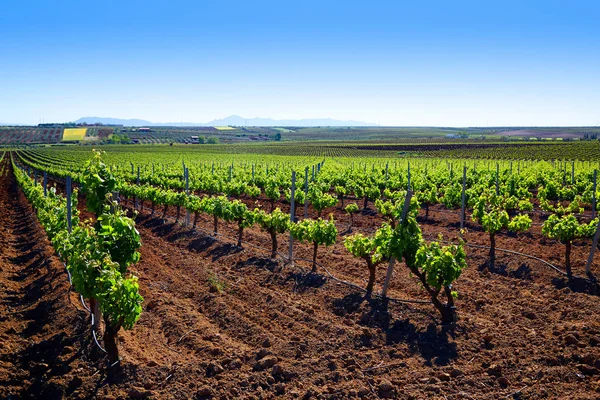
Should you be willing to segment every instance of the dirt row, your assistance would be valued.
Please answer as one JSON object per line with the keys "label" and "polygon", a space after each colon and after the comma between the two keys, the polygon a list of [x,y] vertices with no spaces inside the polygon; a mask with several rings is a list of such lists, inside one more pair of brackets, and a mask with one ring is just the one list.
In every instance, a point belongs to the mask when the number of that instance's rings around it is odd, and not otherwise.
{"label": "dirt row", "polygon": [[44,233],[12,176],[6,164],[5,173],[0,180],[0,344],[0,399],[50,399],[79,396],[84,382],[89,382],[88,395],[95,393],[92,376],[97,372],[98,357],[90,342],[88,320],[78,298],[70,290],[67,275],[61,262],[56,256]]}
{"label": "dirt row", "polygon": [[[600,330],[596,287],[579,281],[569,287],[559,275],[536,261],[499,253],[497,271],[485,269],[486,250],[468,249],[468,267],[457,282],[459,320],[455,325],[441,326],[432,306],[365,300],[363,292],[320,275],[307,274],[308,264],[299,259],[294,266],[266,258],[269,254],[249,245],[270,248],[269,237],[255,227],[244,234],[249,244],[239,250],[227,237],[214,237],[142,212],[136,218],[143,242],[141,262],[132,269],[140,279],[140,290],[145,299],[143,315],[133,331],[121,333],[122,372],[109,381],[100,354],[93,358],[85,314],[77,304],[77,297],[67,296],[66,275],[41,236],[35,242],[46,251],[44,259],[53,264],[52,275],[44,268],[13,264],[6,268],[31,279],[38,274],[55,286],[44,287],[35,298],[55,297],[73,306],[57,307],[47,320],[48,328],[70,342],[74,355],[67,366],[77,373],[78,384],[40,374],[42,382],[53,382],[55,394],[76,398],[234,398],[437,398],[441,399],[552,398],[597,398],[600,387]],[[344,249],[340,239],[335,246],[320,250],[319,260],[334,275],[361,285],[366,284],[366,268]],[[560,265],[563,247],[551,241],[544,241],[535,229],[530,233],[516,237],[500,235],[497,246],[537,255]],[[3,177],[2,206],[16,209],[12,220],[0,215],[2,229],[13,226],[21,215],[31,215],[11,180]],[[456,216],[439,211],[421,225],[427,238],[442,233],[449,239],[457,235]],[[401,264],[397,266],[391,289],[393,297],[425,299],[423,292]],[[48,363],[36,354],[27,364],[19,364],[12,354],[2,356],[2,377],[36,373],[35,363]],[[13,378],[12,391],[0,396],[49,393]],[[589,246],[582,242],[574,248],[575,272],[580,274]],[[382,222],[377,216],[367,213],[357,217],[357,228],[372,229]],[[3,266],[0,283],[27,294],[27,284],[13,282]],[[1,325],[2,339],[14,347],[21,339],[21,331],[9,332]],[[488,238],[472,226],[466,237],[469,243],[486,244]],[[296,244],[297,257],[310,259],[310,247]],[[221,223],[223,235],[235,237],[235,226]],[[199,226],[210,231],[213,222],[203,216]],[[21,242],[28,234],[19,232],[12,240]],[[13,325],[22,323],[23,316],[14,314]],[[385,273],[381,267],[378,274],[379,285]],[[287,238],[283,236],[279,240],[285,250]],[[342,220],[342,210],[333,212]]]}

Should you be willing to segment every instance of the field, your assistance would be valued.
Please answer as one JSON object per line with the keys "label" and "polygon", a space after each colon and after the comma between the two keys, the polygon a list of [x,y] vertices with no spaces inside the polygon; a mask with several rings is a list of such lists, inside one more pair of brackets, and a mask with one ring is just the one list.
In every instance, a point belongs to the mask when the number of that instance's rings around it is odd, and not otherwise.
{"label": "field", "polygon": [[65,128],[64,131],[62,141],[82,141],[84,138],[87,132],[87,128]]}
{"label": "field", "polygon": [[[503,143],[499,141],[459,143],[428,139],[390,143],[376,140],[157,146],[106,146],[96,162],[91,147],[71,146],[20,149],[2,153],[0,168],[0,231],[0,298],[5,307],[0,310],[0,398],[323,398],[482,399],[595,398],[600,395],[600,332],[597,276],[600,272],[598,255],[586,266],[598,222],[595,172],[600,166],[598,141]],[[104,319],[98,330],[106,333],[120,318],[135,322],[117,330],[120,362],[114,363],[102,350],[110,336],[100,336],[96,345],[90,329],[89,298],[102,299]],[[67,231],[68,178],[73,180],[72,232]],[[115,192],[127,215],[112,214],[118,207],[104,195]],[[368,290],[369,261],[375,264],[372,290]],[[99,255],[79,245],[94,242],[102,250]],[[382,297],[389,265],[394,265],[386,295]],[[143,298],[141,313],[133,307],[138,292]],[[44,171],[51,191],[45,196],[42,189]],[[116,288],[128,288],[128,296],[114,296]],[[134,222],[140,238],[125,229]],[[293,196],[296,222],[289,222]],[[111,277],[111,290],[103,291],[106,276]],[[290,234],[294,237],[292,260],[289,256]],[[269,233],[267,226],[279,226],[279,232]],[[133,255],[139,238],[139,262]]]}
{"label": "field", "polygon": [[[15,145],[56,144],[63,140],[77,142],[84,140],[95,145],[104,144],[113,133],[128,137],[133,143],[144,144],[197,143],[197,137],[215,138],[221,143],[233,144],[238,143],[246,144],[257,142],[277,145],[280,141],[292,145],[300,143],[304,146],[314,146],[322,142],[330,146],[344,146],[365,143],[409,145],[415,142],[423,144],[431,144],[466,145],[471,144],[476,145],[500,143],[522,144],[534,141],[554,143],[564,141],[595,140],[600,132],[599,127],[488,127],[484,128],[472,127],[457,128],[437,127],[286,127],[222,126],[216,127],[158,126],[141,130],[136,127],[106,126],[91,126],[76,128],[71,125],[50,125],[32,126],[0,127],[0,145]],[[87,129],[87,135],[72,129]],[[65,139],[62,131],[67,129]]]}

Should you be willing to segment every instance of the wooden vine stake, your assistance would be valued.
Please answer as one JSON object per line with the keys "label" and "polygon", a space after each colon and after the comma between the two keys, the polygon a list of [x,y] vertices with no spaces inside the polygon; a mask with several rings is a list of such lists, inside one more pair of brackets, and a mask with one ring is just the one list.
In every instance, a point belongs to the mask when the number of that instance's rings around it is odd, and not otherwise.
{"label": "wooden vine stake", "polygon": [[467,169],[466,164],[463,168],[463,175],[462,188],[461,205],[461,209],[460,230],[464,229],[465,217],[465,202],[466,194],[465,196],[466,182],[466,171]]}
{"label": "wooden vine stake", "polygon": [[309,168],[307,167],[305,167],[305,176],[304,189],[305,193],[304,204],[304,218],[308,218],[308,172]]}
{"label": "wooden vine stake", "polygon": [[587,262],[586,267],[586,275],[590,276],[591,278],[591,266],[595,252],[596,248],[597,248],[600,237],[600,220],[599,220],[596,231],[594,237],[593,242]]}
{"label": "wooden vine stake", "polygon": [[596,200],[597,180],[597,170],[594,170],[593,179],[593,184],[592,203],[592,219],[596,217],[597,199]]}
{"label": "wooden vine stake", "polygon": [[[188,197],[190,193],[189,186],[189,169],[186,167],[184,171],[185,179],[186,190],[186,194]],[[186,218],[185,225],[188,226],[190,225],[190,213],[189,209],[186,209]]]}
{"label": "wooden vine stake", "polygon": [[71,233],[72,231],[72,204],[71,200],[72,192],[72,179],[69,175],[66,178],[66,195],[67,205],[66,203],[67,209],[67,222],[68,232]]}
{"label": "wooden vine stake", "polygon": [[[292,171],[291,197],[290,200],[290,222],[293,223],[295,222],[295,194],[296,186],[295,188],[296,178],[296,172]],[[288,262],[293,265],[293,237],[290,231],[289,243],[289,247]]]}

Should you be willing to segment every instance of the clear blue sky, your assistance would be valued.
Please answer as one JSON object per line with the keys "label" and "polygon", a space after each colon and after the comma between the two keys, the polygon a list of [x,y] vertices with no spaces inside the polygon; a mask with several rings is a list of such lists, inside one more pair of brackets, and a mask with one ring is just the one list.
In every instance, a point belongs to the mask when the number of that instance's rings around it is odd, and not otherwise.
{"label": "clear blue sky", "polygon": [[362,1],[242,1],[7,1],[3,2],[0,17],[0,122],[37,124],[42,117],[45,121],[70,121],[85,116],[140,118],[155,122],[204,121],[236,114],[245,117],[354,119],[386,125],[477,126],[498,125],[600,125],[600,1],[588,1]]}

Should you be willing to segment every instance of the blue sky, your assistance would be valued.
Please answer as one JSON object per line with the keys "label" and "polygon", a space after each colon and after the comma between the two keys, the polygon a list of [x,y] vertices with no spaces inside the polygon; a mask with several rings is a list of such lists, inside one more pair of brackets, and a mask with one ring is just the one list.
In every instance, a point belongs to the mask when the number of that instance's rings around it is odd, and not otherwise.
{"label": "blue sky", "polygon": [[70,121],[85,116],[149,119],[154,122],[205,121],[234,114],[246,117],[355,119],[384,125],[423,126],[600,125],[600,1],[401,1],[341,2],[311,1],[293,2],[273,1],[236,2],[168,1],[6,1],[0,14],[0,122],[36,124],[40,121]]}

